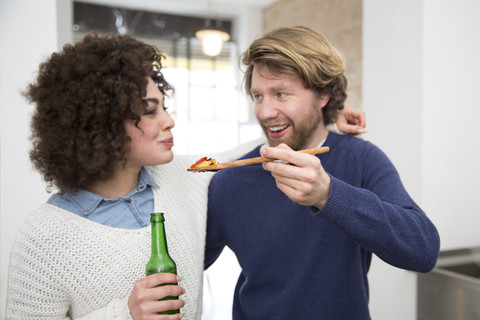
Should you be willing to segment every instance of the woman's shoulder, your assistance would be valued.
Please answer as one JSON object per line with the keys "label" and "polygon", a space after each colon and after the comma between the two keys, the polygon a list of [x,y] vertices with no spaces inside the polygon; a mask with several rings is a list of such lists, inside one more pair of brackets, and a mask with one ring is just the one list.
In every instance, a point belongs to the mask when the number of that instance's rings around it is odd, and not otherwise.
{"label": "woman's shoulder", "polygon": [[29,239],[34,242],[40,238],[47,238],[51,239],[56,237],[66,239],[71,238],[77,241],[87,241],[92,238],[104,237],[110,235],[117,236],[122,234],[126,235],[130,234],[134,235],[147,232],[146,228],[131,230],[111,227],[89,220],[74,213],[68,211],[49,203],[44,203],[34,210],[30,211],[19,230],[17,239]]}
{"label": "woman's shoulder", "polygon": [[49,204],[44,204],[29,213],[18,231],[11,249],[11,265],[24,265],[33,259],[40,257],[45,264],[55,265],[59,266],[62,262],[77,262],[81,264],[90,261],[92,253],[104,257],[119,253],[126,252],[142,258],[146,253],[150,237],[150,227],[133,230],[109,227],[82,217]]}

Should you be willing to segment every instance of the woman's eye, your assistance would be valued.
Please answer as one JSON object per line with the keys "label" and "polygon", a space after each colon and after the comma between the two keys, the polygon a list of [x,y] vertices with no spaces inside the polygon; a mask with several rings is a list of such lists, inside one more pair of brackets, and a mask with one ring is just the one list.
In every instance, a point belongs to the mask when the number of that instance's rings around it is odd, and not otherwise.
{"label": "woman's eye", "polygon": [[151,109],[146,109],[144,113],[144,115],[155,115],[157,112],[157,108],[153,108]]}

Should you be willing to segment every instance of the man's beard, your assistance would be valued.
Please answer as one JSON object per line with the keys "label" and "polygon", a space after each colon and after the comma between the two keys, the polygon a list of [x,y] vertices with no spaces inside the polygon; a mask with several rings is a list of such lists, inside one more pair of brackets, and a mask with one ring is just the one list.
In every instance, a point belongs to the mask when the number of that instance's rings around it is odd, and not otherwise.
{"label": "man's beard", "polygon": [[287,118],[288,122],[290,125],[292,132],[287,138],[283,139],[274,139],[270,138],[269,131],[265,124],[261,125],[267,139],[269,146],[274,147],[282,143],[284,143],[292,149],[296,151],[300,150],[305,149],[311,139],[313,134],[323,120],[322,109],[316,106],[312,109],[312,113],[300,120],[296,126],[291,120]]}

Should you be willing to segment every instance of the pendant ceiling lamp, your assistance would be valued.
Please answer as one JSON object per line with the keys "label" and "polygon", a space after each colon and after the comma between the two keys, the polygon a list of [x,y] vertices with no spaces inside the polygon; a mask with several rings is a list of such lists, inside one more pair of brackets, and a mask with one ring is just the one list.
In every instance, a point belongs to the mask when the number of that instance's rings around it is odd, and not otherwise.
{"label": "pendant ceiling lamp", "polygon": [[209,20],[207,20],[205,26],[201,29],[195,33],[195,37],[202,41],[202,50],[204,54],[211,57],[215,57],[219,55],[222,49],[223,43],[231,39],[228,33],[221,29],[221,22],[217,21],[216,26],[213,26]]}

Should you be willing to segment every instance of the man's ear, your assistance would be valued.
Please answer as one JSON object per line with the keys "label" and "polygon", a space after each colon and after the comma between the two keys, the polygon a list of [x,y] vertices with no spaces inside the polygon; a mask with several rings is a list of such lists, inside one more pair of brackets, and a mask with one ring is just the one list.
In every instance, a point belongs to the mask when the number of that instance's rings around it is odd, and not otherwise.
{"label": "man's ear", "polygon": [[329,101],[330,97],[331,96],[327,93],[326,93],[322,94],[322,95],[320,99],[320,107],[322,108],[326,106]]}

